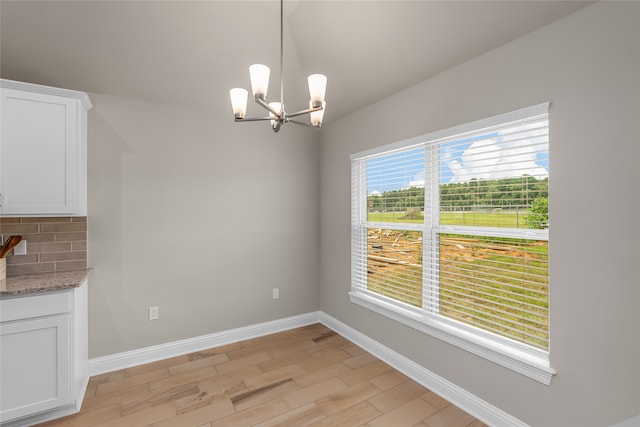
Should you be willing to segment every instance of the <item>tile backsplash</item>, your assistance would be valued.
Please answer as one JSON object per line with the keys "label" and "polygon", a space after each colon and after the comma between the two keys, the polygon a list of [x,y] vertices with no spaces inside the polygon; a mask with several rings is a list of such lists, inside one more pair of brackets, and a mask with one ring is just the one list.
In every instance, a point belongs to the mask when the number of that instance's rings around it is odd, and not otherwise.
{"label": "tile backsplash", "polygon": [[0,233],[3,244],[10,235],[21,235],[23,239],[27,241],[27,255],[13,255],[13,250],[7,257],[7,276],[13,276],[23,274],[73,270],[87,268],[87,217],[28,217],[0,218]]}

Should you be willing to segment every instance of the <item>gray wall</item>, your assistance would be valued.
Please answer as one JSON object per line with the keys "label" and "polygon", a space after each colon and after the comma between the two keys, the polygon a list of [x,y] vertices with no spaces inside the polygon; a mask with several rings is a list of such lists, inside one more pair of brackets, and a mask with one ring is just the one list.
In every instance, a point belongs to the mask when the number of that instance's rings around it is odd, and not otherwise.
{"label": "gray wall", "polygon": [[[318,133],[291,125],[277,135],[270,131],[267,123],[235,124],[229,111],[192,110],[95,94],[90,94],[94,107],[89,113],[88,168],[89,266],[95,268],[90,277],[90,357],[98,357],[319,310],[319,164]],[[147,321],[147,308],[153,305],[159,306],[159,320]],[[280,299],[272,300],[272,290],[280,288]]]}
{"label": "gray wall", "polygon": [[[325,128],[321,140],[321,309],[331,315],[505,411],[534,426],[605,426],[640,414],[639,269],[640,163],[640,2],[596,4],[347,117]],[[396,141],[550,100],[550,207],[551,363],[558,373],[548,387],[348,302],[350,284],[349,234],[350,202],[349,154]]]}
{"label": "gray wall", "polygon": [[[92,267],[90,299],[90,357],[97,357],[295,315],[320,309],[533,426],[606,426],[638,414],[640,397],[639,282],[640,154],[640,63],[640,3],[606,3],[594,5],[324,128],[319,146],[317,133],[290,126],[276,136],[259,124],[233,124],[227,112],[195,110],[91,94],[95,108],[89,113],[89,263]],[[545,101],[551,101],[551,361],[558,374],[548,387],[349,303],[349,154],[358,151]],[[160,306],[160,320],[147,321],[147,307]],[[271,288],[280,287],[281,299],[271,300]]]}

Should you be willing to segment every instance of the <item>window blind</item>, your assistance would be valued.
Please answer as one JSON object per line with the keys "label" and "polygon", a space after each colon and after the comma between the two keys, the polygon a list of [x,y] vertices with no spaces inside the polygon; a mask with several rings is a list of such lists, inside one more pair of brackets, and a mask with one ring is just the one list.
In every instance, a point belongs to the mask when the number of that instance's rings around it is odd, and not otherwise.
{"label": "window blind", "polygon": [[548,103],[388,146],[352,156],[352,292],[363,294],[403,312],[427,319],[433,318],[466,332],[471,331],[486,338],[547,351],[549,347],[548,284],[548,196],[549,166]]}

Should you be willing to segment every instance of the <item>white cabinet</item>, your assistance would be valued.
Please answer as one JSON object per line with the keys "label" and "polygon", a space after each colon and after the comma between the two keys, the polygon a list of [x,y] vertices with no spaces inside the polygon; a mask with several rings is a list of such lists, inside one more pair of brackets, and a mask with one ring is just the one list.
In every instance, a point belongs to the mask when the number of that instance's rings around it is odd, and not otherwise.
{"label": "white cabinet", "polygon": [[63,314],[44,318],[27,319],[3,325],[0,340],[2,347],[2,419],[8,420],[55,408],[69,403],[69,314]]}
{"label": "white cabinet", "polygon": [[0,213],[5,216],[49,215],[86,215],[86,111],[93,106],[85,93],[0,79],[1,95],[0,186],[1,201]]}
{"label": "white cabinet", "polygon": [[9,298],[0,299],[0,396],[0,418],[2,425],[23,426],[70,414],[79,411],[88,381],[87,332],[87,286],[86,281],[82,286],[66,290]]}

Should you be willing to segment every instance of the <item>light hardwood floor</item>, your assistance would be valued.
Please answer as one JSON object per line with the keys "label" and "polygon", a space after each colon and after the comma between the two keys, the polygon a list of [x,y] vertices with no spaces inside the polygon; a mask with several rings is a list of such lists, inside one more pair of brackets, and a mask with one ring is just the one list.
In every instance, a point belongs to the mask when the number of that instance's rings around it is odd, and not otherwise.
{"label": "light hardwood floor", "polygon": [[400,427],[405,426],[428,427],[479,427],[485,425],[324,326],[317,324],[97,376],[91,378],[81,413],[40,425],[45,426],[162,426],[191,427],[242,426],[335,426]]}

